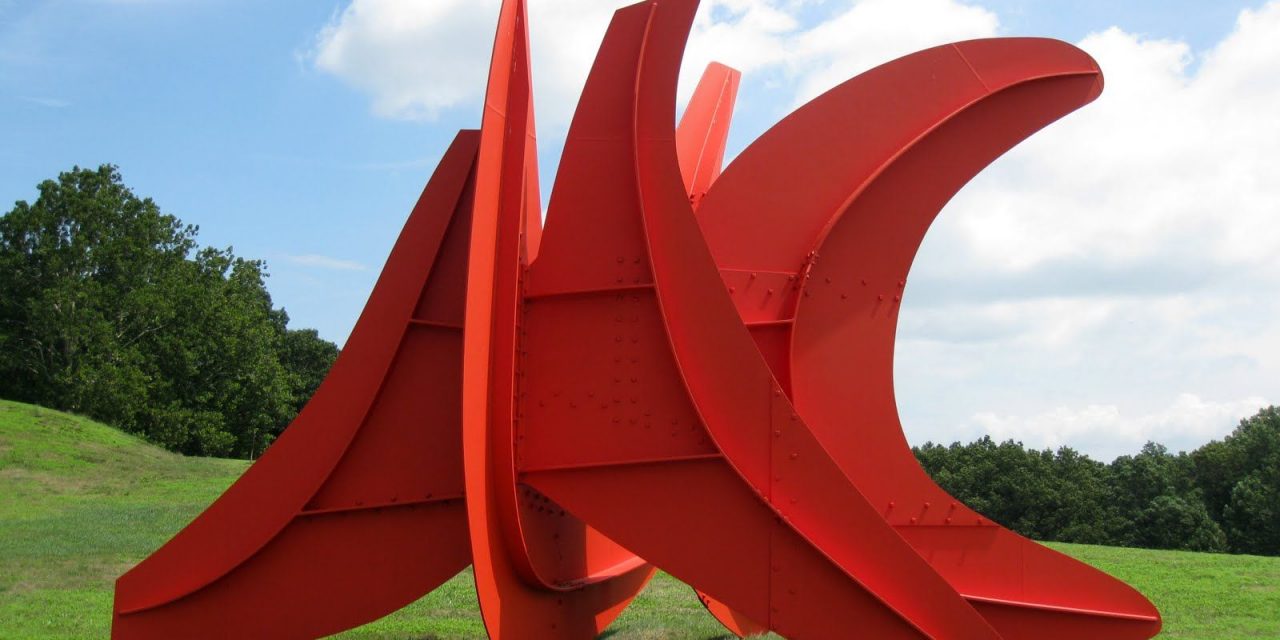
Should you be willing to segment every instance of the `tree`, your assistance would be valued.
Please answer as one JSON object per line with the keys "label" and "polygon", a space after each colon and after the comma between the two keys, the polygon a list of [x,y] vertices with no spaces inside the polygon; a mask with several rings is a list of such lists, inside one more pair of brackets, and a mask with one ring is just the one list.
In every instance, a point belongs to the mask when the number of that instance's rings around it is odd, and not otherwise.
{"label": "tree", "polygon": [[1027,450],[1020,443],[1012,441],[997,444],[987,436],[967,445],[956,443],[946,447],[929,443],[915,450],[920,463],[941,487],[970,507],[1020,534],[1038,539],[1100,544],[1110,542],[1122,527],[1115,507],[1106,466],[1065,447],[1056,452]]}
{"label": "tree", "polygon": [[0,220],[0,370],[0,395],[129,423],[136,415],[150,381],[141,368],[136,343],[167,324],[174,309],[168,291],[179,282],[177,271],[194,245],[195,229],[161,213],[153,201],[137,199],[122,183],[114,167],[104,166],[95,171],[76,169],[39,186],[39,197],[33,206],[21,201]]}
{"label": "tree", "polygon": [[1217,523],[1212,520],[1200,501],[1188,501],[1176,496],[1160,495],[1152,500],[1148,506],[1139,514],[1134,523],[1135,534],[1130,542],[1134,545],[1148,548],[1219,552],[1227,550],[1226,537]]}
{"label": "tree", "polygon": [[314,329],[286,330],[281,353],[281,362],[289,372],[292,391],[291,407],[294,414],[298,413],[320,385],[337,356],[339,351],[334,343],[322,339]]}
{"label": "tree", "polygon": [[1191,455],[1195,465],[1197,485],[1204,491],[1206,506],[1221,524],[1226,532],[1231,550],[1238,553],[1280,554],[1280,406],[1263,408],[1255,415],[1242,421],[1233,432],[1221,441],[1211,442]]}
{"label": "tree", "polygon": [[236,257],[231,249],[197,248],[198,229],[162,212],[153,201],[136,197],[123,183],[116,167],[105,165],[95,170],[76,168],[40,185],[36,203],[19,202],[0,221],[0,396],[85,414],[144,436],[172,450],[188,454],[256,457],[280,433],[323,376],[337,348],[312,333],[288,331],[285,311],[274,308],[265,286],[265,264]]}
{"label": "tree", "polygon": [[1231,492],[1231,498],[1224,511],[1225,526],[1232,550],[1237,553],[1245,553],[1263,555],[1280,555],[1280,482],[1276,482],[1280,473],[1274,469],[1268,473],[1259,470],[1237,483]]}

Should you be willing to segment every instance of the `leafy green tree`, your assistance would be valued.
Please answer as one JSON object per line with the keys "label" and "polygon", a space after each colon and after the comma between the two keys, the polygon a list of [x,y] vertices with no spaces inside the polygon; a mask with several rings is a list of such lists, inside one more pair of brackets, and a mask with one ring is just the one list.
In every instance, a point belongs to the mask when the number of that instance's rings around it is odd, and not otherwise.
{"label": "leafy green tree", "polygon": [[337,348],[315,336],[292,337],[284,310],[275,309],[265,287],[263,263],[236,257],[230,249],[197,248],[196,228],[162,212],[152,200],[138,198],[124,185],[116,168],[108,165],[93,170],[76,168],[40,185],[35,203],[20,202],[0,220],[0,396],[85,414],[140,434],[175,451],[189,454],[255,457],[282,431],[323,375]]}
{"label": "leafy green tree", "polygon": [[1258,471],[1237,483],[1231,492],[1231,498],[1224,511],[1225,528],[1234,552],[1262,555],[1280,555],[1280,484],[1277,480],[1280,471],[1274,469],[1269,472]]}
{"label": "leafy green tree", "polygon": [[1150,548],[1218,552],[1227,550],[1226,537],[1216,522],[1210,518],[1202,502],[1185,500],[1179,496],[1161,495],[1153,499],[1147,507],[1139,513],[1134,523],[1135,534],[1130,542],[1135,546]]}
{"label": "leafy green tree", "polygon": [[997,444],[987,436],[967,445],[956,443],[946,447],[929,443],[916,449],[917,458],[940,486],[973,509],[1023,535],[1039,539],[1100,544],[1108,542],[1122,526],[1113,503],[1107,467],[1069,448],[1063,448],[1056,452],[1028,450],[1014,440]]}
{"label": "leafy green tree", "polygon": [[139,199],[123,186],[115,167],[105,166],[95,171],[77,169],[41,184],[35,204],[20,202],[0,220],[0,365],[0,395],[131,423],[142,406],[150,380],[140,368],[142,357],[135,348],[139,341],[168,325],[173,309],[168,294],[188,253],[195,245],[195,229],[161,212],[152,201]]}
{"label": "leafy green tree", "polygon": [[294,414],[298,413],[320,385],[340,351],[335,344],[321,338],[314,329],[292,329],[285,332],[281,354],[281,361],[289,373],[292,392],[291,408]]}
{"label": "leafy green tree", "polygon": [[1207,510],[1224,526],[1232,552],[1280,555],[1280,406],[1263,408],[1255,415],[1245,420],[1229,435],[1221,441],[1211,442],[1193,453],[1197,484],[1204,492]]}

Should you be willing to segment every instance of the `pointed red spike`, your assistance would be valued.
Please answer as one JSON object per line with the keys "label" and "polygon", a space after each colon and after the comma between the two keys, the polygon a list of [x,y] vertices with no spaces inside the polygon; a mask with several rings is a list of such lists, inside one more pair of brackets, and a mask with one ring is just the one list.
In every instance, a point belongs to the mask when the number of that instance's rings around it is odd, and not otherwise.
{"label": "pointed red spike", "polygon": [[[462,273],[432,266],[447,257],[453,245],[466,245],[470,208],[469,179],[479,137],[473,132],[461,132],[451,146],[414,209],[349,340],[323,384],[290,428],[219,500],[157,552],[118,580],[112,636],[118,638],[159,638],[240,635],[273,636],[324,635],[375,619],[406,605],[464,568],[469,563],[462,492],[457,391],[461,346],[460,320],[450,312],[461,309]],[[430,394],[419,391],[423,379],[435,380]],[[255,614],[266,603],[271,603],[271,615]]]}
{"label": "pointed red spike", "polygon": [[523,314],[522,273],[529,260],[528,231],[537,215],[536,189],[526,182],[537,177],[528,164],[533,159],[532,100],[527,29],[523,0],[507,0],[502,7],[487,93],[477,169],[477,193],[468,274],[467,310],[463,373],[463,423],[465,472],[476,587],[486,627],[492,638],[596,637],[646,584],[654,569],[561,510],[554,518],[541,517],[550,506],[516,483],[516,420],[521,410],[517,400],[521,385],[517,377],[520,319]]}
{"label": "pointed red spike", "polygon": [[695,207],[721,173],[728,135],[741,74],[732,68],[713,62],[705,70],[681,119],[676,135],[680,167],[686,191]]}

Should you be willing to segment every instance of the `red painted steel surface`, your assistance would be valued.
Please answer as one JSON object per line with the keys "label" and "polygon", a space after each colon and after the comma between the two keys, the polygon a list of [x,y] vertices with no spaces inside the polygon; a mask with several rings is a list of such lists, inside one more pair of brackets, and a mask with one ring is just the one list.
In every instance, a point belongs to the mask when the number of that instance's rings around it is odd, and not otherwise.
{"label": "red painted steel surface", "polygon": [[936,487],[915,462],[898,423],[891,376],[897,313],[914,253],[937,212],[972,176],[1019,141],[1098,96],[1102,74],[1089,56],[1064,43],[1034,38],[961,42],[913,54],[852,78],[783,119],[720,173],[740,74],[717,63],[707,69],[677,127],[675,83],[697,0],[649,0],[618,11],[604,39],[568,135],[542,232],[526,17],[523,0],[505,0],[501,10],[480,131],[461,131],[413,210],[359,321],[328,378],[292,426],[234,486],[180,534],[117,582],[113,637],[316,637],[367,622],[409,603],[472,563],[484,623],[492,638],[595,638],[661,568],[694,587],[708,610],[739,636],[771,630],[792,638],[1148,638],[1160,629],[1159,613],[1124,583],[990,523]]}

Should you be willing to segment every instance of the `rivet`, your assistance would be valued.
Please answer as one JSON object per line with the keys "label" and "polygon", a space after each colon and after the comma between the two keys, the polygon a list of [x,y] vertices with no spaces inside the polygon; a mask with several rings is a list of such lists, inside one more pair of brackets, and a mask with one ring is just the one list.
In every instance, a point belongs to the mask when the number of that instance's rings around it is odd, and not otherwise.
{"label": "rivet", "polygon": [[913,525],[916,524],[917,520],[917,518],[913,517],[911,517],[909,521],[909,523]]}
{"label": "rivet", "polygon": [[877,299],[882,301],[884,300],[884,296],[885,295],[881,294],[877,296]]}
{"label": "rivet", "polygon": [[798,453],[793,452],[793,453],[790,454],[790,458],[793,460],[798,459]]}
{"label": "rivet", "polygon": [[931,503],[926,501],[923,504],[924,509],[926,509],[930,508],[931,504]]}
{"label": "rivet", "polygon": [[749,277],[751,278],[749,279],[755,279],[757,278],[757,274],[755,272],[751,272]]}
{"label": "rivet", "polygon": [[782,435],[782,431],[780,430],[775,430],[774,433],[775,437],[781,437]]}

